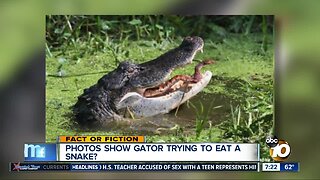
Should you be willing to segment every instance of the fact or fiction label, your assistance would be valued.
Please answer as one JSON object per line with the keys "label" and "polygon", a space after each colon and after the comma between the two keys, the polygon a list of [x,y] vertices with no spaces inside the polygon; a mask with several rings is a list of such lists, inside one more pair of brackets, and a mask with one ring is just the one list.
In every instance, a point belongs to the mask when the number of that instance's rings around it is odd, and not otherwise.
{"label": "fact or fiction label", "polygon": [[123,143],[130,142],[128,143],[139,142],[145,142],[145,136],[59,136],[58,138],[58,142],[65,143],[100,143],[98,142],[103,143],[105,142],[110,143],[115,142],[119,143]]}
{"label": "fact or fiction label", "polygon": [[267,171],[276,172],[280,172],[280,163],[262,163],[262,171]]}
{"label": "fact or fiction label", "polygon": [[59,161],[107,161],[111,162],[136,161],[164,161],[168,162],[177,161],[207,161],[252,162],[259,162],[259,144],[241,143],[169,143],[164,143],[160,144],[152,143],[61,143],[59,146]]}

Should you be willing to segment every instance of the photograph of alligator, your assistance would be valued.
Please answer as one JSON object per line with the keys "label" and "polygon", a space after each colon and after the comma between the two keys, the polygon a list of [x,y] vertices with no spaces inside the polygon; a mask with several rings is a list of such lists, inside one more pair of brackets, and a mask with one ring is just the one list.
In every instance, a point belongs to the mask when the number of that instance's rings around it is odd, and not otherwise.
{"label": "photograph of alligator", "polygon": [[148,117],[160,114],[167,113],[197,94],[208,84],[213,74],[209,70],[203,74],[199,71],[204,64],[211,64],[208,62],[202,62],[197,65],[195,69],[195,74],[191,76],[185,75],[178,75],[174,77],[166,82],[171,73],[175,68],[184,66],[190,64],[198,51],[203,51],[204,42],[201,37],[194,37],[186,37],[178,47],[167,52],[155,59],[141,64],[136,64],[125,61],[121,62],[116,69],[99,79],[97,83],[84,91],[73,108],[76,120],[81,124],[98,122],[102,124],[107,124],[115,120],[120,121],[124,118],[118,113],[122,110],[128,110],[135,117]]}
{"label": "photograph of alligator", "polygon": [[[275,129],[274,106],[274,17],[262,15],[246,16],[166,16],[162,15],[108,16],[96,15],[84,16],[62,15],[46,15],[46,142],[54,142],[58,135],[147,135],[147,142],[261,142]],[[261,158],[269,158],[268,149],[262,149]]]}

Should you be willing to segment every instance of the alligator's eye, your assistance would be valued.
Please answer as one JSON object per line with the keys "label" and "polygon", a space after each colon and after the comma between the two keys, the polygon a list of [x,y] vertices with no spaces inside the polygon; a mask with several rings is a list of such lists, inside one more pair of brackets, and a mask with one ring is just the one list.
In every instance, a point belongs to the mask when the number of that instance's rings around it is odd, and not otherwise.
{"label": "alligator's eye", "polygon": [[147,68],[144,67],[139,67],[139,71],[143,71]]}
{"label": "alligator's eye", "polygon": [[127,71],[130,73],[134,72],[134,68],[130,67],[130,69],[129,67]]}

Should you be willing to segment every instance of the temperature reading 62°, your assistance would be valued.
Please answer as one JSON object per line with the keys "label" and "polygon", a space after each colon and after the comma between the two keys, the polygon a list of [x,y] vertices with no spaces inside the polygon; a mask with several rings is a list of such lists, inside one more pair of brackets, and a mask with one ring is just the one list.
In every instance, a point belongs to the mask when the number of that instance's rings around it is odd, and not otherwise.
{"label": "temperature reading 62\u00b0", "polygon": [[299,163],[280,163],[280,171],[293,172],[298,172],[299,170],[299,165],[300,167]]}
{"label": "temperature reading 62\u00b0", "polygon": [[294,168],[294,164],[287,164],[284,166],[285,170],[292,170]]}

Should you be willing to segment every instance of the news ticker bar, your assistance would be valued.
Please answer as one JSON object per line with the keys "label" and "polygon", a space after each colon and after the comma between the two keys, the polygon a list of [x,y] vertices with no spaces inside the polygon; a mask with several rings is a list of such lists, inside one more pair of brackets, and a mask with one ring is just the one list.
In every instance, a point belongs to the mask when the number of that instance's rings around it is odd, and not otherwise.
{"label": "news ticker bar", "polygon": [[300,169],[300,164],[298,163],[291,163],[287,162],[284,162],[280,163],[262,163],[262,171],[275,172],[298,172]]}
{"label": "news ticker bar", "polygon": [[60,163],[56,162],[44,163],[23,162],[13,163],[11,162],[9,165],[9,170],[14,172],[25,171],[27,172],[34,171],[88,171],[105,172],[110,171],[114,172],[121,171],[231,171],[244,172],[248,171],[253,172],[298,172],[300,171],[300,164],[296,162],[267,163],[258,163],[260,162],[252,163],[201,163],[197,162],[179,163],[161,163],[157,162],[151,163],[152,162],[140,163],[142,162],[136,163]]}
{"label": "news ticker bar", "polygon": [[47,163],[40,163],[24,162],[12,163],[12,161],[9,165],[9,170],[14,172],[25,171],[82,171],[105,172],[110,171],[114,172],[121,171],[235,171],[239,172],[243,171],[258,172],[262,171],[265,172],[300,172],[300,163],[294,162],[268,163],[203,163],[196,162],[180,163],[158,163],[160,162],[150,163],[151,162],[144,163],[138,162],[140,163],[57,163],[53,162]]}
{"label": "news ticker bar", "polygon": [[151,163],[150,162],[146,163],[43,163],[21,162],[16,163],[10,163],[9,166],[10,171],[18,172],[27,171],[77,171],[81,172],[85,171],[102,172],[112,171],[110,172],[125,171],[186,171],[238,171],[245,171],[258,172],[260,168],[258,163],[200,163],[196,162],[182,163],[161,163],[157,162]]}

